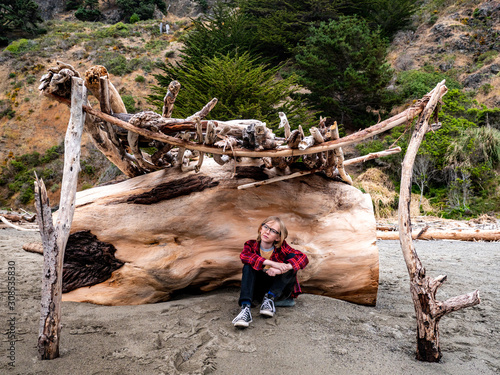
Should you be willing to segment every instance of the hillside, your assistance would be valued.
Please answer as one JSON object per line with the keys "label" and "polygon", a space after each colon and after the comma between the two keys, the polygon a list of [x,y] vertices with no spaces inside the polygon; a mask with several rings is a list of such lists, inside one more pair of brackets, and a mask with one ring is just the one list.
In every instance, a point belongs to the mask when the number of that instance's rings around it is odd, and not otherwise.
{"label": "hillside", "polygon": [[[458,79],[468,91],[477,91],[476,99],[489,107],[500,107],[500,1],[435,2],[431,1],[423,8],[414,22],[418,25],[414,31],[405,31],[399,32],[394,41],[389,55],[389,60],[397,72],[413,69],[420,69],[427,65],[433,66],[435,70],[448,73]],[[448,6],[443,5],[434,7],[432,3],[441,4],[452,4]]]}
{"label": "hillside", "polygon": [[[150,85],[157,83],[153,76],[156,72],[155,61],[176,60],[183,35],[190,28],[189,18],[176,16],[171,13],[162,19],[153,20],[132,24],[119,24],[113,25],[77,21],[71,13],[58,13],[56,19],[45,22],[47,34],[30,41],[18,41],[0,54],[0,165],[5,165],[15,157],[36,151],[43,155],[46,150],[62,143],[69,117],[69,108],[38,95],[38,81],[48,68],[55,65],[58,60],[71,64],[81,73],[94,64],[105,65],[110,72],[112,81],[133,111],[150,109],[144,98],[150,93]],[[412,31],[402,31],[397,34],[391,46],[388,57],[396,73],[410,70],[425,69],[445,73],[462,83],[466,91],[472,93],[478,102],[491,108],[500,106],[500,1],[477,1],[455,2],[430,1],[424,4],[415,17]],[[112,177],[110,164],[97,152],[88,139],[84,137],[83,159],[92,173],[83,176],[79,188],[84,188]],[[159,34],[159,22],[169,22],[170,34]],[[1,204],[9,206],[19,205],[19,197],[15,196]],[[52,190],[53,199],[57,199],[58,188],[56,185]]]}

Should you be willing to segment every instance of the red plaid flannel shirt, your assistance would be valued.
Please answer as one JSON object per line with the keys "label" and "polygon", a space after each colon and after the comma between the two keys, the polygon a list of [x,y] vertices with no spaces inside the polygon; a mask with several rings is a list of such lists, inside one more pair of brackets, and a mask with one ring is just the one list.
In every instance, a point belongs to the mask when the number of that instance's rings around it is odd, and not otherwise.
{"label": "red plaid flannel shirt", "polygon": [[[305,268],[309,261],[306,255],[299,251],[291,247],[283,240],[282,246],[274,250],[270,260],[278,262],[285,263],[285,259],[288,254],[295,254],[295,257],[290,259],[286,262],[292,265],[294,271]],[[240,255],[240,258],[244,264],[249,264],[254,269],[258,271],[262,270],[264,267],[263,262],[266,260],[260,254],[260,243],[255,240],[249,240],[244,244],[244,248]],[[292,297],[295,297],[302,292],[298,281],[296,280]]]}

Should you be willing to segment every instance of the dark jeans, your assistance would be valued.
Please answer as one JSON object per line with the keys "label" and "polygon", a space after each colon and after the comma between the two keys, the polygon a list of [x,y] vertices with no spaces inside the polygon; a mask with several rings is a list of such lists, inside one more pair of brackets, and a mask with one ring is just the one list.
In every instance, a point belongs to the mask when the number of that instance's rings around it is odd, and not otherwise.
{"label": "dark jeans", "polygon": [[[285,299],[291,295],[296,281],[296,273],[293,269],[286,272],[286,273],[274,276],[270,276],[264,271],[258,271],[254,269],[249,265],[245,263],[242,273],[242,278],[239,305],[244,301],[252,303],[254,300],[259,302],[262,300],[265,293],[270,292],[274,294],[276,300]],[[292,257],[291,255],[288,259]]]}

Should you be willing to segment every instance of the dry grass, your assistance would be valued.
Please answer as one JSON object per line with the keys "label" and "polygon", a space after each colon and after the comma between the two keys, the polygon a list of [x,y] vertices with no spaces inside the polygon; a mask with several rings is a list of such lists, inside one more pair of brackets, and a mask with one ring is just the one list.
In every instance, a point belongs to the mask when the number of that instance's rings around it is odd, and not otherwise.
{"label": "dry grass", "polygon": [[[393,218],[397,216],[399,194],[395,190],[394,185],[389,178],[382,170],[371,168],[357,177],[354,182],[355,186],[366,193],[370,194],[373,203],[376,219],[387,218]],[[419,209],[420,194],[411,194],[410,211],[412,216],[426,215],[435,213],[435,211],[427,199],[424,196]]]}

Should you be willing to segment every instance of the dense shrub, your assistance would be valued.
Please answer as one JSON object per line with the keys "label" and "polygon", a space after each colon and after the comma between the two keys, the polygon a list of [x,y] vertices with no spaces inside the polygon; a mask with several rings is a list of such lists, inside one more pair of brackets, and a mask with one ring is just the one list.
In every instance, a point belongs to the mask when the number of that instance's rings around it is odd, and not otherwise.
{"label": "dense shrub", "polygon": [[355,17],[341,17],[337,20],[326,23],[321,23],[319,27],[309,29],[310,36],[306,38],[304,44],[297,48],[296,63],[301,78],[300,82],[312,92],[305,95],[309,102],[324,114],[336,118],[339,122],[360,127],[370,124],[377,118],[367,112],[367,107],[378,109],[388,105],[388,93],[385,89],[392,76],[392,71],[386,60],[386,54],[387,44],[378,31],[371,31],[366,21]]}
{"label": "dense shrub", "polygon": [[104,38],[113,38],[128,37],[131,33],[132,31],[131,26],[126,25],[121,22],[119,22],[111,26],[105,28],[99,29],[93,33],[95,37]]}
{"label": "dense shrub", "polygon": [[[33,181],[36,173],[38,177],[42,178],[49,189],[55,181],[61,179],[62,167],[62,161],[59,160],[63,152],[63,145],[55,146],[47,150],[43,156],[36,152],[19,156],[9,161],[7,165],[2,168],[0,175],[0,186],[6,186],[7,190],[7,198],[11,198],[14,194],[19,193],[17,199],[19,203],[25,205],[31,202],[34,197]],[[54,169],[50,167],[53,163],[59,161],[61,165]],[[56,174],[55,170],[59,170]]]}
{"label": "dense shrub", "polygon": [[396,81],[398,97],[404,102],[410,99],[419,99],[430,91],[442,80],[446,79],[446,86],[450,89],[459,89],[463,86],[458,81],[444,73],[439,72],[429,69],[429,71],[411,70],[399,72]]}
{"label": "dense shrub", "polygon": [[140,21],[140,16],[136,13],[135,13],[130,17],[129,22],[132,24],[136,23]]}
{"label": "dense shrub", "polygon": [[122,95],[122,100],[128,113],[136,113],[137,111],[136,107],[135,106],[135,100],[132,95]]}
{"label": "dense shrub", "polygon": [[37,42],[33,40],[23,39],[18,39],[5,48],[8,51],[16,55],[20,55],[27,52],[36,50],[40,47],[39,46]]}
{"label": "dense shrub", "polygon": [[99,0],[83,0],[80,7],[76,10],[75,15],[76,18],[82,21],[87,21],[94,22],[98,21],[102,18],[102,14],[99,10]]}
{"label": "dense shrub", "polygon": [[153,18],[155,7],[158,7],[159,10],[165,14],[167,10],[165,1],[160,0],[117,0],[117,4],[121,11],[123,19],[129,20],[135,13],[142,20],[147,20]]}

